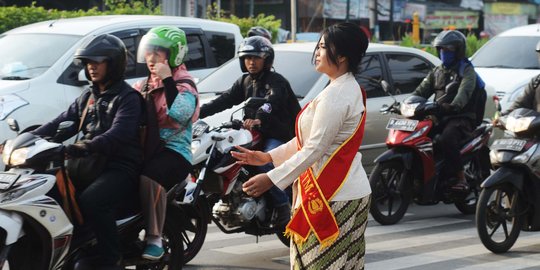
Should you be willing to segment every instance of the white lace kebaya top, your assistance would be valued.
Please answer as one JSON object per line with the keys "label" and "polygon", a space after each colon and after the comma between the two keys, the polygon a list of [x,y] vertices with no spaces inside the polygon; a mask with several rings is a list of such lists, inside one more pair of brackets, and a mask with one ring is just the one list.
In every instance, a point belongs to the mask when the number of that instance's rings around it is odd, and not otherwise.
{"label": "white lace kebaya top", "polygon": [[[297,150],[296,137],[270,152],[275,168],[267,173],[273,183],[281,189],[284,189],[295,181],[297,177],[311,166],[316,177],[328,159],[340,145],[352,135],[358,125],[365,110],[362,100],[362,92],[352,73],[346,73],[333,81],[312,101],[308,104],[299,117],[298,123],[303,144],[301,149]],[[362,154],[357,152],[345,181],[341,188],[331,201],[341,201],[359,199],[369,195],[371,191],[368,179],[361,162]],[[296,205],[300,202],[297,196]]]}

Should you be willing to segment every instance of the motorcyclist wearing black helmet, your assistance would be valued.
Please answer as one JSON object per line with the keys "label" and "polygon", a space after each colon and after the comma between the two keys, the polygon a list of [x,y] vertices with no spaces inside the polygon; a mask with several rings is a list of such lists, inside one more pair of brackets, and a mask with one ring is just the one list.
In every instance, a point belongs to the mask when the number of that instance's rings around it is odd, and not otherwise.
{"label": "motorcyclist wearing black helmet", "polygon": [[126,63],[126,47],[120,39],[114,36],[106,34],[97,37],[77,50],[74,56],[74,61],[83,65],[86,76],[92,83],[69,107],[66,111],[50,122],[33,131],[34,135],[53,136],[62,121],[73,121],[75,124],[62,140],[72,137],[80,129],[83,134],[81,140],[66,147],[67,156],[74,158],[95,154],[105,156],[107,161],[103,168],[94,168],[102,171],[97,178],[85,183],[72,179],[77,191],[79,205],[85,221],[96,235],[98,256],[87,261],[92,269],[122,269],[120,247],[115,220],[115,211],[121,202],[135,198],[139,168],[142,161],[142,153],[138,136],[138,130],[141,116],[142,100],[137,92],[123,80]]}
{"label": "motorcyclist wearing black helmet", "polygon": [[[245,39],[241,44],[238,52],[240,65],[243,75],[235,82],[231,88],[212,101],[201,106],[200,118],[204,118],[227,109],[244,101],[251,97],[259,97],[266,98],[267,102],[257,109],[244,108],[244,127],[250,129],[256,126],[260,126],[260,131],[264,139],[264,151],[268,151],[288,141],[294,137],[294,126],[297,113],[301,110],[298,101],[288,81],[281,75],[271,70],[274,58],[274,51],[269,40],[260,36],[253,36]],[[288,197],[285,192],[276,187],[269,190],[270,200],[277,212],[278,218],[277,225],[285,225],[290,217],[290,206]],[[267,172],[274,167],[270,163],[261,167],[261,172]]]}
{"label": "motorcyclist wearing black helmet", "polygon": [[[530,82],[525,89],[514,101],[509,108],[505,110],[502,114],[505,115],[511,112],[516,109],[521,108],[526,108],[540,112],[540,74],[532,78]],[[536,51],[538,56],[539,66],[540,64],[540,40],[536,46]]]}
{"label": "motorcyclist wearing black helmet", "polygon": [[[453,191],[462,192],[468,192],[469,188],[465,178],[460,152],[460,143],[473,129],[477,118],[473,96],[477,87],[477,83],[483,84],[477,75],[472,65],[466,57],[466,38],[462,33],[456,30],[445,30],[438,34],[433,43],[443,64],[434,68],[421,83],[412,94],[428,98],[434,94],[436,102],[441,106],[440,123],[434,133],[440,134],[437,144],[445,158],[445,173],[449,176]],[[448,89],[448,85],[455,87],[454,89]]]}
{"label": "motorcyclist wearing black helmet", "polygon": [[254,26],[249,29],[247,33],[247,37],[257,36],[261,36],[267,39],[271,42],[272,42],[272,35],[270,31],[263,27],[259,26]]}

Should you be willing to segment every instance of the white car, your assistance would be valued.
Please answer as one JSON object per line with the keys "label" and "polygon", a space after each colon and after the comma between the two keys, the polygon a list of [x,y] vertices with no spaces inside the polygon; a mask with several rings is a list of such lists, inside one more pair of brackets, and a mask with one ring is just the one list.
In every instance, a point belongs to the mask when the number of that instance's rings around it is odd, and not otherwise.
{"label": "white car", "polygon": [[[37,23],[10,30],[0,35],[0,143],[16,135],[8,129],[6,118],[13,118],[17,120],[22,130],[29,130],[51,120],[67,108],[77,98],[88,83],[81,68],[72,63],[74,52],[84,43],[102,34],[112,34],[122,39],[128,50],[128,62],[125,76],[130,84],[149,75],[145,64],[136,63],[137,47],[142,36],[152,27],[163,25],[177,26],[186,32],[189,50],[186,62],[187,67],[195,78],[203,78],[222,64],[234,57],[243,38],[237,25],[221,22],[194,18],[144,15],[111,15],[62,19]],[[4,166],[0,162],[0,169]]]}
{"label": "white car", "polygon": [[[361,64],[361,72],[357,78],[360,84],[367,92],[367,119],[365,127],[365,133],[360,151],[363,155],[363,163],[367,171],[371,170],[374,158],[386,149],[385,139],[387,134],[386,125],[390,115],[382,115],[378,112],[384,103],[390,105],[393,101],[382,89],[379,81],[384,80],[391,84],[395,97],[400,101],[407,97],[420,83],[433,67],[440,64],[440,60],[436,57],[423,51],[412,48],[371,43]],[[302,106],[314,98],[330,82],[326,75],[317,72],[311,62],[312,56],[316,43],[300,43],[278,44],[274,45],[275,54],[274,69],[288,79]],[[217,94],[230,88],[234,82],[242,75],[237,57],[215,71],[198,84],[198,89],[201,94],[202,104],[215,98]],[[211,126],[215,126],[223,122],[228,121],[232,111],[239,107],[238,106],[204,119]]]}
{"label": "white car", "polygon": [[540,24],[533,24],[514,28],[506,31],[494,37],[477,51],[471,58],[471,60],[477,72],[485,82],[488,93],[493,92],[502,100],[501,105],[503,112],[510,105],[517,95],[519,95],[534,76],[540,74],[540,65],[536,50],[535,52],[536,45],[540,40]]}

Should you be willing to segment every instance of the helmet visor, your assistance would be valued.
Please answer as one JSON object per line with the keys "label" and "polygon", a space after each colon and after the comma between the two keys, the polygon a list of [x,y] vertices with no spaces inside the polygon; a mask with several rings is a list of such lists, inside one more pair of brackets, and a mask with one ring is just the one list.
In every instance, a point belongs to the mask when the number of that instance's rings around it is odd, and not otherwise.
{"label": "helmet visor", "polygon": [[239,52],[238,54],[240,58],[247,56],[254,56],[259,57],[264,59],[265,58],[268,56],[268,53],[264,52],[246,51],[244,52]]}
{"label": "helmet visor", "polygon": [[162,39],[158,38],[154,35],[147,34],[142,38],[138,48],[137,55],[137,63],[146,63],[145,55],[155,53],[159,51],[164,53],[169,54],[169,48],[174,45],[172,42]]}
{"label": "helmet visor", "polygon": [[86,65],[89,61],[100,63],[109,59],[109,57],[105,56],[90,56],[78,55],[80,56],[76,56],[73,61],[75,65],[79,65],[82,66]]}

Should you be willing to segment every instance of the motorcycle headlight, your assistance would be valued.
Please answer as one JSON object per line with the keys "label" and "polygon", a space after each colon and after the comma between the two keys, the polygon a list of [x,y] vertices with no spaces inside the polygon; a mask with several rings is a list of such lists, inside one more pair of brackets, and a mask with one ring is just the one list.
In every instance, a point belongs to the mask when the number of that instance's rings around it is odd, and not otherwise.
{"label": "motorcycle headlight", "polygon": [[505,126],[507,130],[514,132],[519,132],[524,131],[528,128],[530,124],[536,117],[534,116],[530,116],[528,117],[516,118],[512,117],[508,117]]}
{"label": "motorcycle headlight", "polygon": [[11,156],[12,147],[13,149],[13,144],[12,140],[7,140],[3,147],[2,156],[2,160],[4,164],[8,164],[9,158],[10,154]]}
{"label": "motorcycle headlight", "polygon": [[27,101],[14,94],[7,94],[9,95],[4,95],[0,96],[0,120],[4,120],[8,115],[17,109],[21,107],[29,104]]}
{"label": "motorcycle headlight", "polygon": [[412,103],[408,104],[406,103],[402,103],[400,106],[400,114],[406,117],[410,117],[414,116],[415,111],[417,107],[418,107],[420,103]]}
{"label": "motorcycle headlight", "polygon": [[197,137],[201,136],[204,132],[208,130],[209,126],[208,124],[201,120],[199,120],[193,124],[192,131],[192,135],[193,137]]}
{"label": "motorcycle headlight", "polygon": [[4,164],[11,166],[16,166],[24,163],[26,160],[29,150],[28,148],[21,148],[14,150],[13,149],[13,144],[11,140],[8,140],[5,145],[3,151],[2,156],[2,160]]}

